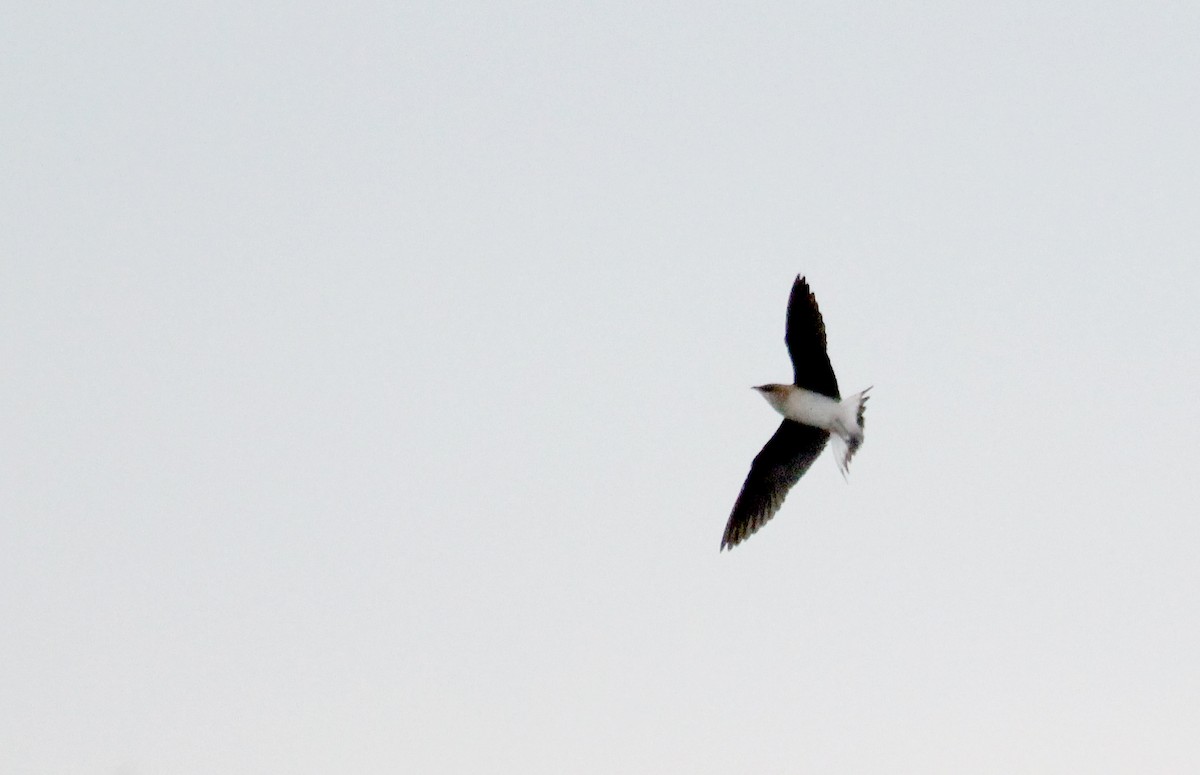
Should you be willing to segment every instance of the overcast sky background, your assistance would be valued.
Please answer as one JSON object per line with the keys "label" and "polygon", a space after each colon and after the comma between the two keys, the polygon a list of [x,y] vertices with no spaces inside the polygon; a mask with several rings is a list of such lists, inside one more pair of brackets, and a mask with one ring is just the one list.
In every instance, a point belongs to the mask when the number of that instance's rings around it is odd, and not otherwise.
{"label": "overcast sky background", "polygon": [[[720,3],[44,2],[9,6],[0,41],[0,771],[14,775],[228,775],[273,773],[1184,772],[1200,767],[1200,500],[1196,478],[1200,333],[1200,6],[1193,3]],[[844,392],[876,386],[848,486],[823,456],[765,528],[731,553],[718,553],[721,531],[751,461],[779,419],[748,386],[791,377],[783,337],[786,298],[796,273],[807,275],[823,308],[832,359]]]}

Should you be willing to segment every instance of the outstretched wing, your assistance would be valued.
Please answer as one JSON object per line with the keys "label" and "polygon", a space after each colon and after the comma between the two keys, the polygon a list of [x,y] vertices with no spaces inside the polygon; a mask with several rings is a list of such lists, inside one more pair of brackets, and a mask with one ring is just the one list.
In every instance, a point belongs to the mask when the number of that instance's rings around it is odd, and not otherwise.
{"label": "outstretched wing", "polygon": [[778,511],[791,487],[802,477],[822,451],[830,435],[827,431],[785,419],[778,429],[755,458],[727,523],[720,549],[732,548],[755,532]]}
{"label": "outstretched wing", "polygon": [[803,276],[797,276],[789,300],[785,341],[794,367],[794,385],[834,398],[840,398],[837,381],[827,353],[826,336],[822,317],[815,298]]}

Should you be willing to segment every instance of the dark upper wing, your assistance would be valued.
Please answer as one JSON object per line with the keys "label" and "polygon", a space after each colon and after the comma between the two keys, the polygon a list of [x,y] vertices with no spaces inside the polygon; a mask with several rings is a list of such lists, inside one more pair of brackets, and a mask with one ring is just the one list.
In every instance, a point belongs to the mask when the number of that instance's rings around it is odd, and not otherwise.
{"label": "dark upper wing", "polygon": [[827,431],[786,419],[756,457],[728,520],[720,548],[731,548],[754,533],[778,511],[790,489],[808,469],[823,450],[829,435]]}
{"label": "dark upper wing", "polygon": [[787,317],[786,344],[794,367],[794,384],[801,387],[835,398],[840,398],[837,381],[827,353],[825,331],[822,317],[815,298],[803,276],[797,276],[790,296]]}

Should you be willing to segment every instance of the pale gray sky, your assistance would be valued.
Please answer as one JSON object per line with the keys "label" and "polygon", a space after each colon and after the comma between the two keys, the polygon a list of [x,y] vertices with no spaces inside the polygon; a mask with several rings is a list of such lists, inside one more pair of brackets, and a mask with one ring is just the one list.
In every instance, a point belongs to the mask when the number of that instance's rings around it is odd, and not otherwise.
{"label": "pale gray sky", "polygon": [[[1200,339],[1200,6],[1184,3],[383,3],[28,3],[7,9],[0,47],[0,772],[18,775],[261,775],[265,773],[1176,773],[1200,767],[1200,499],[1195,471]],[[718,553],[721,531],[750,462],[778,420],[749,386],[790,377],[782,328],[794,274],[807,274],[824,310],[833,362],[846,392],[874,384],[865,442],[846,486],[829,456],[819,460],[769,526],[731,553]]]}

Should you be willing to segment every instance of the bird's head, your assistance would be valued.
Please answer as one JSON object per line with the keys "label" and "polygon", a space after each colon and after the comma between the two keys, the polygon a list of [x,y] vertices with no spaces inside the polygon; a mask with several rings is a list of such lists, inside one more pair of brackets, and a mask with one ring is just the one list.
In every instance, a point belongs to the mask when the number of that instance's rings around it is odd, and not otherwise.
{"label": "bird's head", "polygon": [[752,387],[757,391],[774,407],[780,411],[782,406],[786,400],[793,386],[773,383]]}

